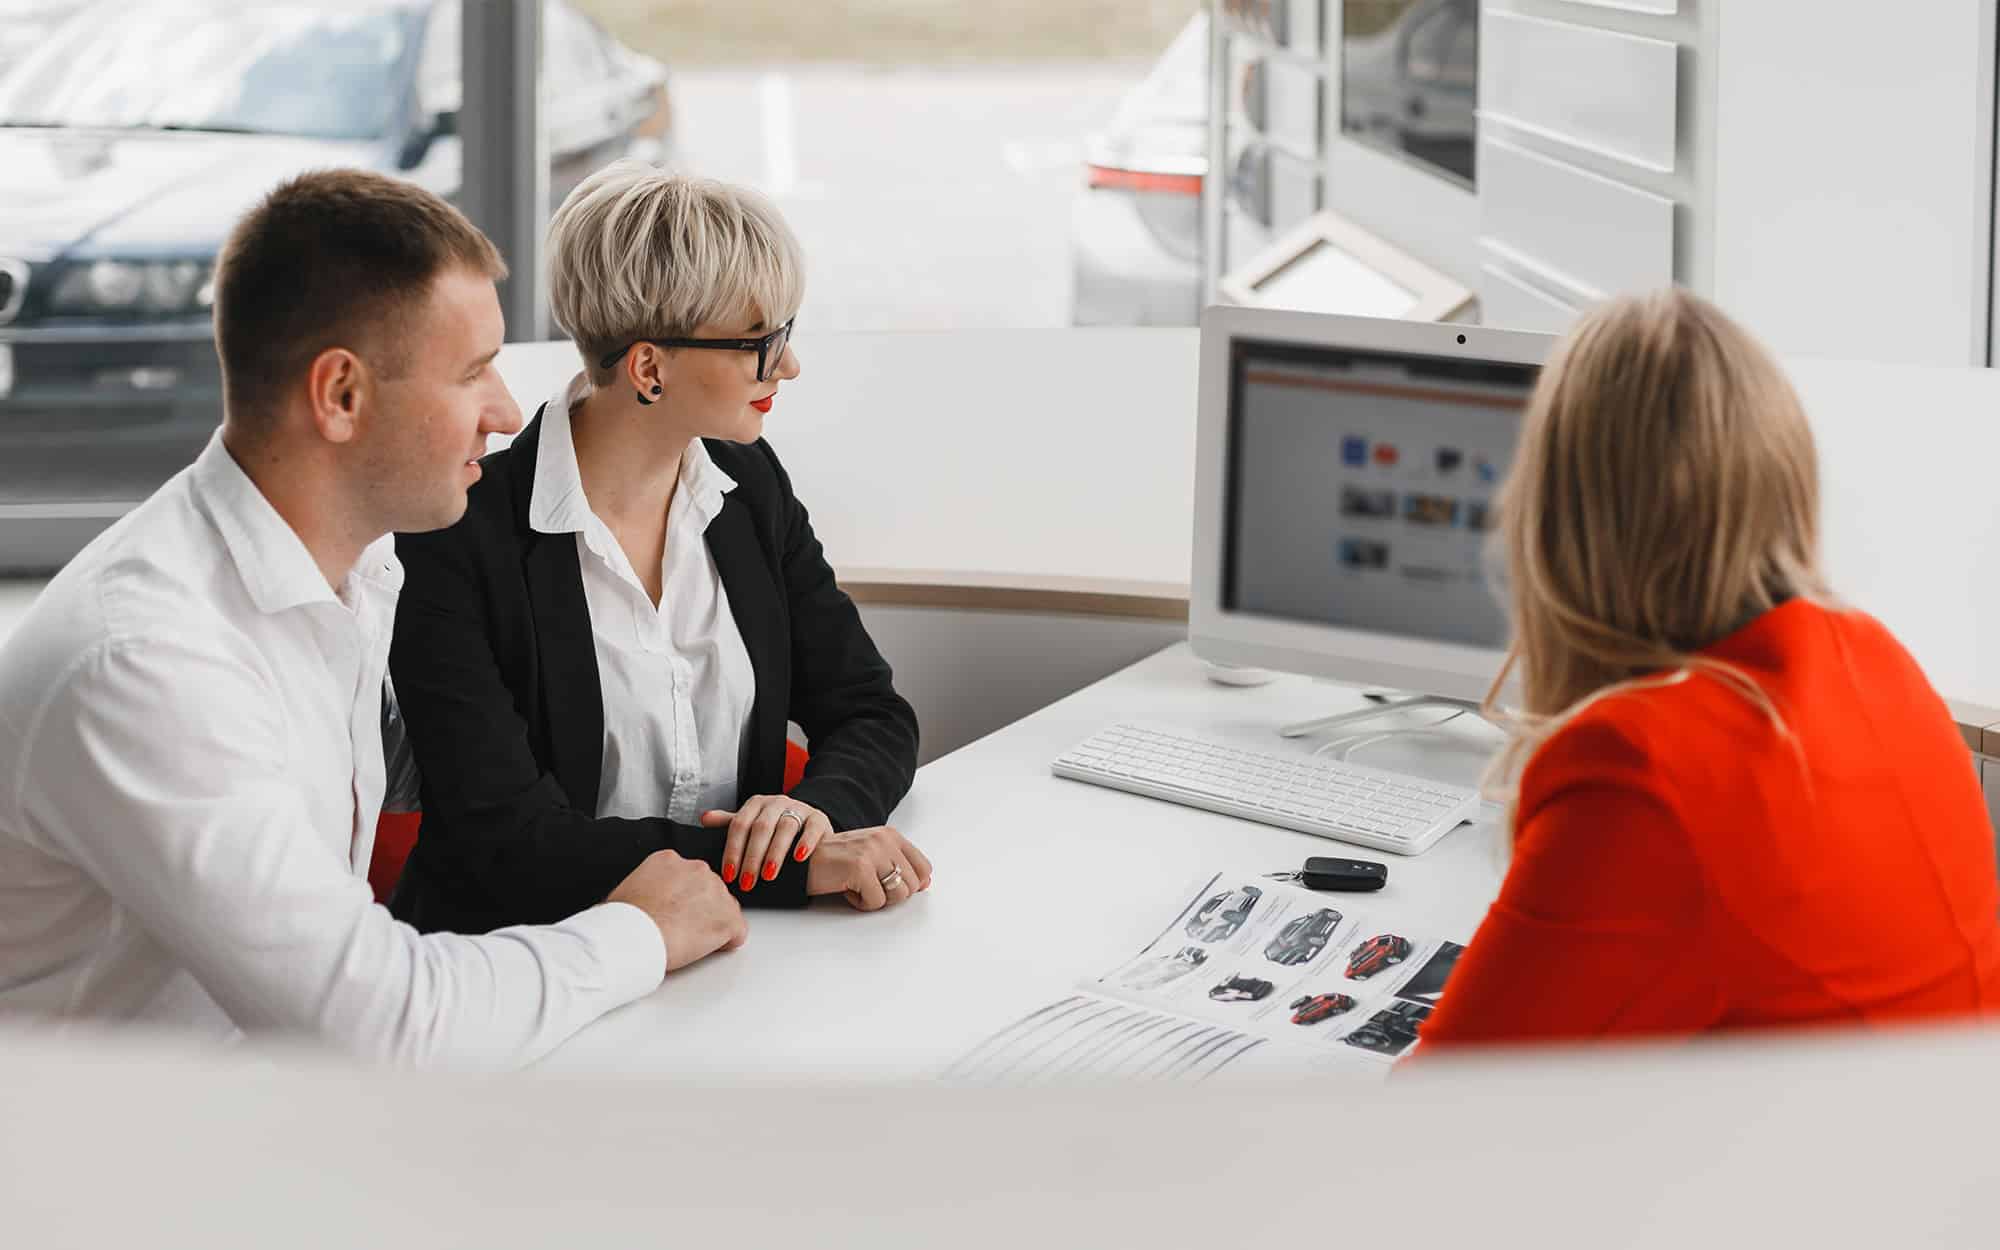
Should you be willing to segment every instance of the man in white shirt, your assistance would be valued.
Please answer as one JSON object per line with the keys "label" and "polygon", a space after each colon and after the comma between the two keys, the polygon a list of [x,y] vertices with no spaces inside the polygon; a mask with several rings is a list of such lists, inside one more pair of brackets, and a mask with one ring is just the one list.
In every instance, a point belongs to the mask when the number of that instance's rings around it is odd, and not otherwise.
{"label": "man in white shirt", "polygon": [[215,315],[226,397],[224,424],[196,462],[94,542],[51,582],[0,652],[0,1019],[131,1020],[230,1036],[242,1029],[311,1035],[357,1055],[402,1063],[510,1066],[533,1061],[602,1013],[652,991],[667,971],[744,940],[744,915],[710,867],[663,851],[646,860],[603,903],[555,926],[510,928],[480,937],[421,935],[375,904],[365,880],[383,790],[382,685],[401,572],[389,533],[447,527],[460,517],[488,433],[518,430],[521,416],[492,366],[504,335],[494,284],[506,268],[488,240],[435,195],[377,175],[331,170],[282,185],[237,225],[217,265]]}

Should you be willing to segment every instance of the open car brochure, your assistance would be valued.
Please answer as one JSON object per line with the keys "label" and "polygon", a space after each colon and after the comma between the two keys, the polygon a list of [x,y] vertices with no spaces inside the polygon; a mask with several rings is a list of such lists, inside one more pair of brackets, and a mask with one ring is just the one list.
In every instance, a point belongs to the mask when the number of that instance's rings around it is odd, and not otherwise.
{"label": "open car brochure", "polygon": [[1224,1072],[1334,1064],[1372,1066],[1382,1072],[1417,1044],[1423,1022],[1436,1006],[1464,944],[1412,934],[1371,917],[1364,895],[1315,893],[1274,879],[1215,874],[1184,898],[1172,920],[1136,955],[990,1037],[958,1061],[945,1077],[971,1081],[1087,1077],[1200,1080]]}

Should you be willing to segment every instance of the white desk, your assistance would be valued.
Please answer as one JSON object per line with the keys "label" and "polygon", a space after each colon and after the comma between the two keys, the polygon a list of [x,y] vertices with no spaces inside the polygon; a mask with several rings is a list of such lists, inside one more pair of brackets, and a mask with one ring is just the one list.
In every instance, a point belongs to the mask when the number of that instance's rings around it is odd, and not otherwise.
{"label": "white desk", "polygon": [[[1184,645],[1171,648],[920,770],[913,792],[891,819],[936,862],[934,890],[899,908],[868,916],[831,901],[792,913],[753,912],[747,945],[674,974],[658,992],[590,1026],[546,1061],[547,1067],[689,1074],[909,1075],[936,1072],[991,1032],[1063,993],[1074,980],[1106,971],[1153,936],[1161,915],[1197,876],[1217,869],[1258,872],[1295,868],[1309,854],[1338,853],[1343,844],[1053,777],[1048,765],[1061,751],[1116,719],[1154,719],[1244,734],[1256,746],[1310,749],[1276,738],[1278,723],[1361,705],[1356,692],[1296,678],[1245,690],[1207,682]],[[1390,885],[1367,902],[1370,913],[1416,933],[1468,939],[1494,896],[1503,868],[1491,819],[1455,831],[1422,857],[1355,853],[1390,862]],[[1462,717],[1449,734],[1365,746],[1356,761],[1471,782],[1499,737],[1484,724]]]}

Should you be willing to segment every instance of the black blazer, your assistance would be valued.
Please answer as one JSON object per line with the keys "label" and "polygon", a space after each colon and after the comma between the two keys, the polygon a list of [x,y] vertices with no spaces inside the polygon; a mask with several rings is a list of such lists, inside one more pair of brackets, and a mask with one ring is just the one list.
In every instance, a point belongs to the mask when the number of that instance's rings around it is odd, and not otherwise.
{"label": "black blazer", "polygon": [[[462,520],[444,531],[396,536],[405,573],[390,657],[392,679],[421,777],[421,833],[390,904],[393,913],[424,931],[484,932],[508,924],[554,922],[599,902],[650,853],[666,848],[719,867],[726,832],[655,818],[595,819],[602,762],[604,704],[574,535],[538,534],[527,523],[542,423],[539,414],[508,448],[485,457]],[[755,673],[756,689],[738,770],[738,800],[781,790],[788,719],[797,722],[809,738],[810,761],[793,796],[824,811],[837,829],[880,825],[913,782],[918,738],[915,716],[830,568],[788,477],[769,445],[704,441],[716,464],[738,483],[704,534]],[[808,868],[788,857],[777,878],[740,897],[750,905],[803,906]]]}

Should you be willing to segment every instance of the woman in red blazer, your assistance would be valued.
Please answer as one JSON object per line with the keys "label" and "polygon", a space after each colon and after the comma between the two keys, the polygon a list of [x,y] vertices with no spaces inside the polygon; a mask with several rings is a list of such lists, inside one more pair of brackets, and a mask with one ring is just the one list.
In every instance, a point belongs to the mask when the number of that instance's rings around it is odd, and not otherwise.
{"label": "woman in red blazer", "polygon": [[1966,746],[1917,664],[1879,622],[1834,602],[1818,571],[1816,450],[1799,403],[1776,365],[1744,332],[1699,298],[1675,290],[1611,303],[1586,318],[1553,359],[1532,402],[1499,517],[1524,699],[1499,776],[1518,779],[1512,802],[1513,858],[1499,898],[1471,942],[1422,1038],[1432,1054],[1465,1044],[1936,1019],[1982,1013],[2000,1004],[2000,892],[1992,831]]}

